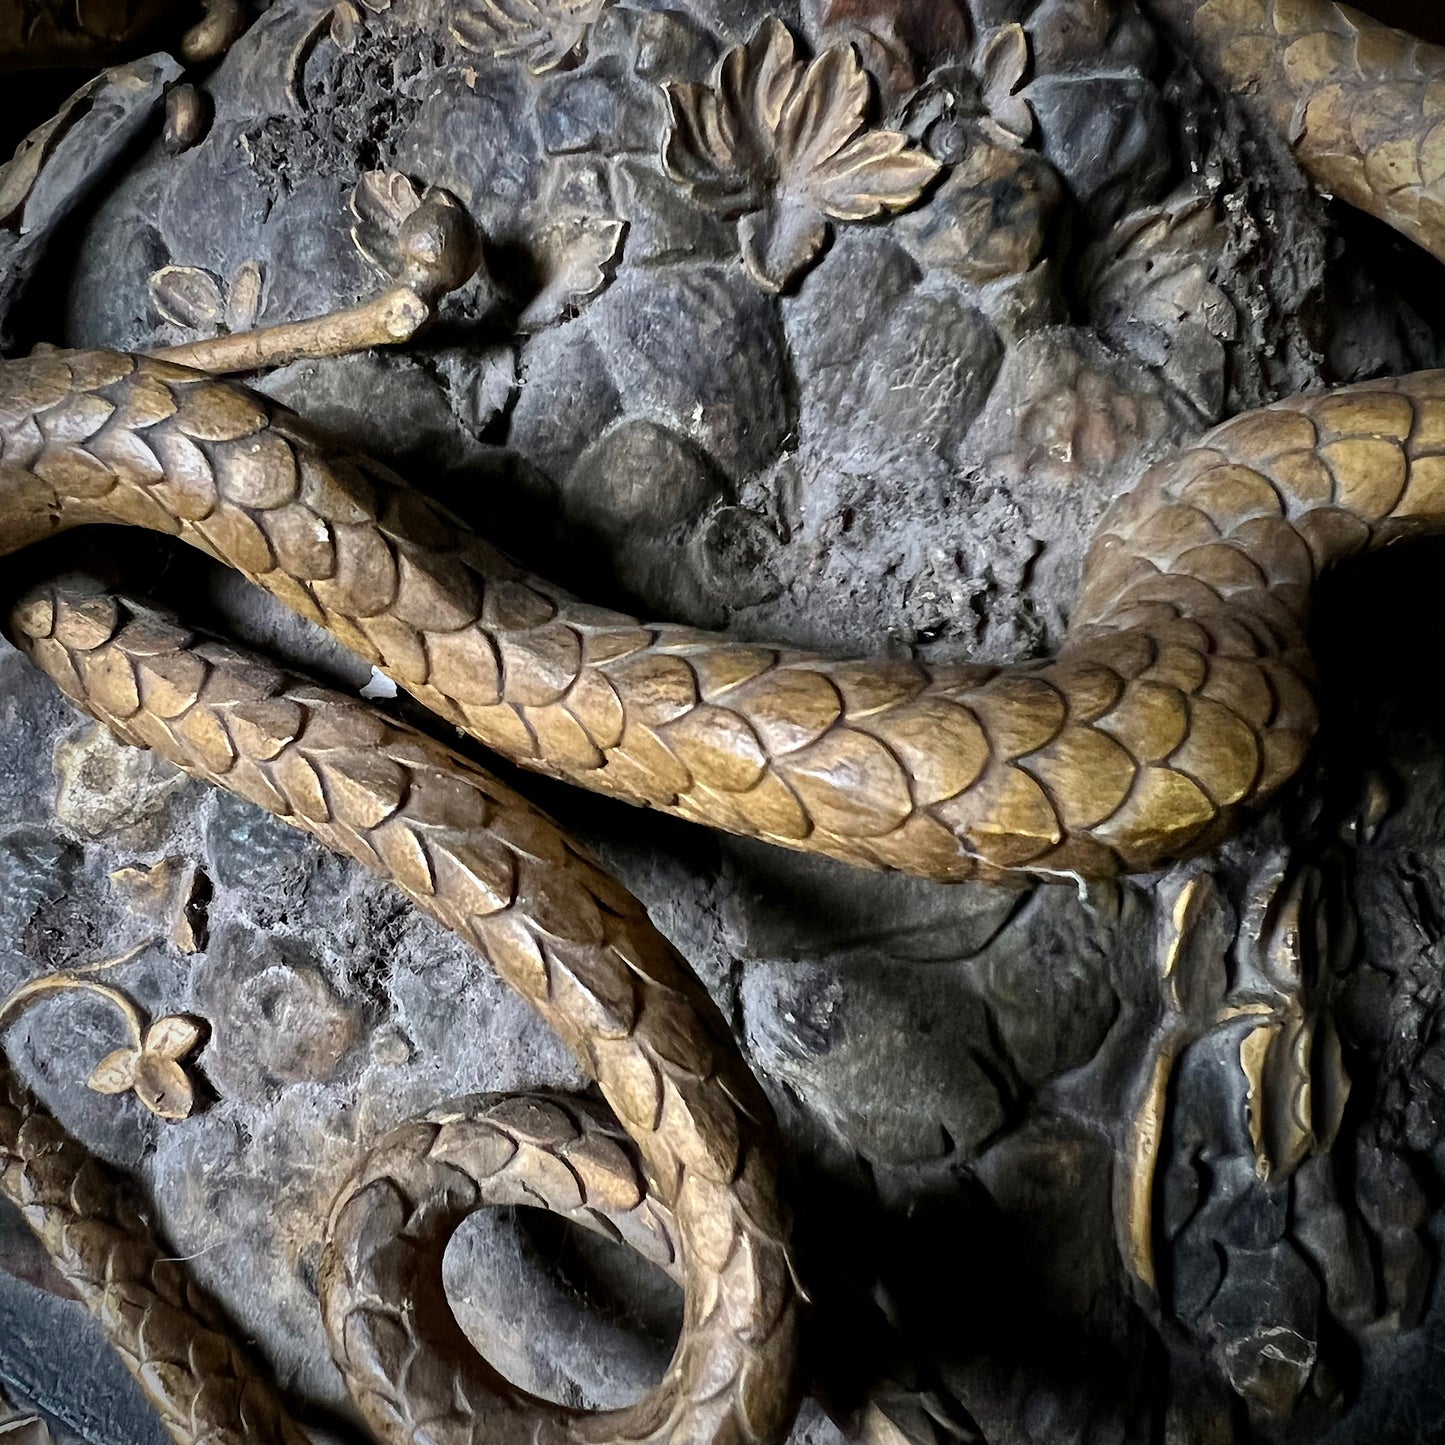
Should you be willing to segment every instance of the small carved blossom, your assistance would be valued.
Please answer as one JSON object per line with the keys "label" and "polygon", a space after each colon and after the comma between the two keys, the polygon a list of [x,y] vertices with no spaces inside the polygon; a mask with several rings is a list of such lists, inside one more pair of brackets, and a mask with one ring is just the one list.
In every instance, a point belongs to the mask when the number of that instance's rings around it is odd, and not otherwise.
{"label": "small carved blossom", "polygon": [[420,192],[406,174],[384,169],[365,172],[353,189],[349,203],[354,220],[350,236],[361,255],[388,281],[408,285],[430,301],[460,286],[480,267],[482,242],[468,213],[448,191],[432,186]]}
{"label": "small carved blossom", "polygon": [[88,1087],[99,1094],[112,1095],[132,1092],[147,1109],[165,1121],[187,1119],[195,1106],[195,1086],[181,1063],[200,1043],[204,1029],[198,1021],[183,1015],[169,1015],[156,1020],[145,1032],[139,1045],[115,1050],[100,1061],[88,1080]]}
{"label": "small carved blossom", "polygon": [[84,993],[111,1006],[124,1022],[131,1044],[106,1055],[88,1079],[88,1087],[101,1094],[133,1092],[145,1107],[162,1119],[173,1121],[189,1117],[196,1103],[195,1086],[180,1061],[194,1051],[204,1036],[205,1024],[185,1015],[167,1015],[146,1026],[143,1013],[128,994],[91,976],[94,972],[126,964],[149,946],[149,941],[124,954],[89,966],[86,972],[65,971],[35,978],[18,985],[0,1004],[0,1029],[39,1003],[60,993]]}
{"label": "small carved blossom", "polygon": [[868,77],[852,46],[834,46],[808,63],[799,58],[789,29],[775,18],[764,21],[750,41],[724,55],[711,85],[679,82],[665,86],[672,120],[662,156],[668,173],[709,207],[739,218],[744,265],[760,286],[778,292],[815,260],[828,236],[828,220],[865,221],[912,205],[940,170],[939,163],[899,132],[865,127],[871,97]]}
{"label": "small carved blossom", "polygon": [[248,260],[239,267],[228,286],[213,274],[199,267],[170,265],[160,268],[149,277],[148,285],[153,305],[164,320],[206,337],[249,330],[254,326],[262,304],[264,277],[258,261]]}
{"label": "small carved blossom", "polygon": [[530,72],[536,76],[583,59],[591,29],[612,0],[461,0],[452,18],[451,32],[462,46],[498,57],[523,56]]}

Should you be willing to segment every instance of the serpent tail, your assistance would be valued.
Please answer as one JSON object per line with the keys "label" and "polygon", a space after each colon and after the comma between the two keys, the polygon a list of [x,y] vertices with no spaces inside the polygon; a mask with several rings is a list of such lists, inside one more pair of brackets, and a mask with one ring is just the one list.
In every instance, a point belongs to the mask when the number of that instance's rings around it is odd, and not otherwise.
{"label": "serpent tail", "polygon": [[264,1375],[235,1343],[218,1307],[188,1278],[183,1266],[165,1255],[136,1201],[132,1183],[67,1135],[0,1054],[0,1192],[15,1205],[43,1245],[60,1275],[97,1318],[172,1437],[189,1445],[308,1445],[309,1438],[295,1424]]}
{"label": "serpent tail", "polygon": [[[778,1196],[771,1112],[707,993],[625,890],[524,800],[457,755],[357,699],[334,693],[104,594],[44,587],[26,597],[11,618],[15,640],[73,700],[121,737],[257,804],[398,885],[416,905],[467,940],[536,1008],[593,1077],[636,1148],[655,1197],[674,1223],[685,1320],[676,1354],[663,1382],[634,1407],[596,1414],[565,1410],[515,1389],[467,1350],[438,1293],[392,1269],[387,1277],[402,1297],[420,1300],[410,1315],[367,1291],[382,1259],[361,1205],[339,1208],[324,1272],[323,1305],[337,1359],[370,1422],[387,1440],[670,1440],[680,1445],[777,1439],[786,1431],[795,1403],[797,1301]],[[566,1207],[596,1218],[596,1204],[635,1210],[641,1202],[616,1159],[585,1144],[568,1151],[557,1136],[550,1195],[577,1191]],[[497,1142],[478,1144],[479,1126],[449,1132],[501,1168]],[[428,1156],[443,1175],[466,1151]],[[418,1354],[406,1347],[401,1319],[427,1346]],[[436,1213],[436,1202],[418,1198],[401,1212]],[[441,1247],[429,1234],[438,1281]],[[393,1187],[388,1205],[412,1198]],[[400,1378],[417,1358],[419,1379]],[[514,1118],[513,1145],[527,1132]]]}

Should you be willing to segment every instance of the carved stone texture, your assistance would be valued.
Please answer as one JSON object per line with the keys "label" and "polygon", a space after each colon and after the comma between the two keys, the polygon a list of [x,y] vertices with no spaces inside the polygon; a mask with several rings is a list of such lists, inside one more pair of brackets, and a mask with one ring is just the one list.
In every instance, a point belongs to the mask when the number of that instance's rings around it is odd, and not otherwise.
{"label": "carved stone texture", "polygon": [[[205,82],[216,118],[196,147],[138,156],[79,236],[65,323],[24,338],[133,347],[193,339],[153,307],[148,278],[168,265],[207,272],[227,303],[245,265],[261,268],[263,322],[349,305],[376,283],[350,237],[346,199],[364,171],[387,168],[458,195],[487,235],[490,277],[446,303],[451,327],[418,353],[295,366],[266,383],[276,395],[375,452],[589,599],[645,603],[649,614],[829,651],[875,649],[934,663],[1037,656],[1057,647],[1099,514],[1147,462],[1219,418],[1327,379],[1406,371],[1441,359],[1417,312],[1430,298],[1335,221],[1134,4],[788,5],[715,0],[607,6],[540,77],[551,39],[510,57],[446,44],[450,6],[353,16],[280,0]],[[819,1300],[820,1388],[844,1420],[875,1382],[910,1430],[1015,1445],[1045,1441],[1412,1440],[1434,1429],[1430,1333],[1409,1333],[1422,1306],[1438,1321],[1429,1230],[1444,1113],[1438,1009],[1438,700],[1392,694],[1437,649],[1434,577],[1400,601],[1400,551],[1320,620],[1324,656],[1375,660],[1405,614],[1418,622],[1363,687],[1348,670],[1323,707],[1349,719],[1318,779],[1211,867],[1225,925],[1186,915],[1189,958],[1223,993],[1172,996],[1161,973],[1185,876],[1094,890],[939,888],[737,843],[551,788],[537,796],[595,843],[707,981],[784,1115],[803,1271]],[[202,861],[215,882],[211,944],[193,957],[159,945],[117,972],[151,1014],[208,1013],[228,1043],[199,1055],[218,1102],[172,1129],[85,1088],[86,1067],[115,1046],[102,1015],[69,998],[17,1028],[11,1046],[70,1128],[144,1177],[174,1244],[309,1401],[339,1401],[314,1298],[318,1220],[368,1142],[453,1093],[577,1082],[561,1047],[461,948],[378,886],[234,800],[178,789],[153,834],[85,839],[55,812],[54,746],[78,725],[16,656],[0,657],[0,910],[4,983],[105,958],[130,909],[107,874],[174,856]],[[777,297],[747,275],[736,225],[666,172],[667,83],[715,93],[719,62],[775,12],[790,29],[790,76],[851,42],[870,83],[860,138],[893,131],[942,167],[910,210],[844,224]],[[506,1361],[522,1384],[593,1405],[638,1397],[667,1353],[665,1306],[631,1326],[625,1301],[659,1297],[543,1232],[488,1221],[457,1238],[451,1292],[473,1337],[492,1344],[524,1323],[525,1346]],[[1298,1018],[1334,1018],[1350,1088],[1335,1149],[1312,1154],[1294,1114],[1299,1056],[1278,1041]],[[1264,988],[1239,943],[1274,933],[1280,854],[1313,884],[1332,929],[1293,989]],[[175,596],[217,594],[227,626],[362,686],[369,674],[177,554],[153,569]],[[615,1303],[619,1351],[579,1349],[581,1293]],[[1312,1032],[1310,1134],[1326,1136],[1327,1028]],[[1219,1004],[1257,984],[1274,1012],[1217,1020]],[[1371,769],[1393,775],[1383,824]],[[796,1438],[834,1438],[816,1413]]]}

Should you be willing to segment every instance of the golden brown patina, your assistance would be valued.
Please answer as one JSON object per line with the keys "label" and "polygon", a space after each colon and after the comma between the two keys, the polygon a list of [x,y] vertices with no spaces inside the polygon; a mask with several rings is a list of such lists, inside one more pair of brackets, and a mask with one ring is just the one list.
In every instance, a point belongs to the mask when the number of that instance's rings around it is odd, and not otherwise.
{"label": "golden brown patina", "polygon": [[[383,468],[336,448],[265,398],[160,360],[93,352],[50,354],[0,365],[0,552],[97,520],[144,526],[182,538],[243,573],[386,671],[442,717],[523,765],[711,825],[859,863],[938,878],[1108,875],[1151,868],[1215,842],[1298,769],[1316,724],[1305,631],[1313,582],[1332,563],[1445,518],[1445,372],[1369,383],[1240,416],[1148,473],[1103,522],[1065,650],[1048,663],[1002,668],[840,661],[673,628],[589,607],[520,571]],[[122,735],[276,812],[387,877],[478,948],[531,1000],[594,1074],[645,1164],[648,1187],[605,1123],[560,1101],[471,1105],[404,1128],[381,1145],[334,1213],[324,1301],[337,1353],[372,1423],[390,1439],[413,1439],[424,1420],[443,1437],[777,1439],[794,1397],[796,1304],[774,1183],[767,1110],[703,992],[633,901],[522,801],[440,746],[372,711],[106,598],[47,589],[26,599],[15,619],[20,640],[75,699]],[[687,1288],[687,1323],[671,1373],[632,1411],[584,1418],[521,1396],[470,1355],[441,1304],[439,1252],[463,1212],[526,1189],[674,1267]],[[1173,0],[1234,84],[1258,89],[1305,166],[1327,185],[1444,255],[1441,52],[1321,0]],[[107,1320],[177,1439],[294,1439],[291,1427],[96,1165],[4,1073],[0,1125],[3,1182],[92,1307]],[[1135,1181],[1135,1269],[1148,1273],[1147,1182]],[[416,1398],[397,1382],[423,1356],[438,1393]],[[563,38],[575,47],[601,7],[579,6]]]}
{"label": "golden brown patina", "polygon": [[1424,373],[1294,400],[1233,420],[1153,470],[1107,514],[1089,559],[1068,643],[1056,660],[1006,668],[835,660],[637,620],[590,606],[521,571],[384,468],[336,449],[284,409],[250,391],[154,360],[100,352],[53,353],[4,364],[3,475],[8,551],[82,523],[117,521],[174,534],[240,571],[382,669],[439,715],[518,763],[624,798],[775,843],[946,881],[1019,872],[1089,877],[1152,869],[1224,836],[1241,810],[1264,801],[1299,768],[1316,723],[1305,634],[1310,589],[1321,570],[1342,558],[1432,525],[1445,503],[1445,373]]}
{"label": "golden brown patina", "polygon": [[[531,1163],[535,1150],[507,1168],[496,1203],[528,1190],[585,1220],[638,1209],[637,1168],[654,1181],[649,1211],[662,1210],[673,1220],[687,1313],[673,1367],[658,1389],[635,1407],[600,1417],[578,1415],[522,1395],[468,1350],[420,1256],[406,1266],[382,1245],[397,1199],[357,1184],[363,1200],[338,1207],[322,1296],[337,1358],[375,1428],[388,1438],[412,1439],[413,1422],[431,1421],[444,1406],[398,1388],[397,1367],[416,1343],[464,1362],[477,1438],[531,1438],[543,1426],[588,1439],[761,1440],[785,1431],[792,1410],[797,1305],[776,1189],[770,1110],[705,991],[632,897],[524,800],[449,750],[358,700],[321,688],[105,596],[45,588],[21,601],[12,619],[15,639],[80,704],[129,742],[152,748],[194,775],[233,790],[395,882],[418,906],[463,937],[539,1010],[595,1079],[638,1152],[640,1167],[598,1144],[565,1149],[566,1135],[549,1136],[564,1166]],[[425,1255],[438,1280],[445,1240],[474,1202],[460,1209],[430,1205],[406,1224],[409,1247]],[[473,1158],[504,1165],[473,1129],[454,1128],[457,1152],[432,1147],[429,1166],[443,1174]],[[366,1282],[382,1273],[411,1299],[389,1298],[381,1314]],[[506,1117],[531,1118],[517,1102]]]}

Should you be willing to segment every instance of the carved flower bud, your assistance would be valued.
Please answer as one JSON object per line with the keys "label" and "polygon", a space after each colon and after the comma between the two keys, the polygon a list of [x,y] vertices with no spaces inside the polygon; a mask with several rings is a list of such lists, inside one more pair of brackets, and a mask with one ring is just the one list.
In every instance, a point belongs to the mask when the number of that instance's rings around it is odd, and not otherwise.
{"label": "carved flower bud", "polygon": [[397,279],[409,284],[426,299],[433,300],[461,286],[474,274],[481,262],[480,237],[469,213],[447,192],[434,189],[427,193],[418,206],[401,224],[397,238],[397,252],[402,264]]}
{"label": "carved flower bud", "polygon": [[448,192],[434,188],[420,194],[408,178],[396,171],[374,171],[364,174],[353,191],[350,204],[356,223],[352,229],[352,239],[364,257],[390,280],[408,286],[429,303],[465,283],[480,266],[481,244],[477,228],[465,208]]}

